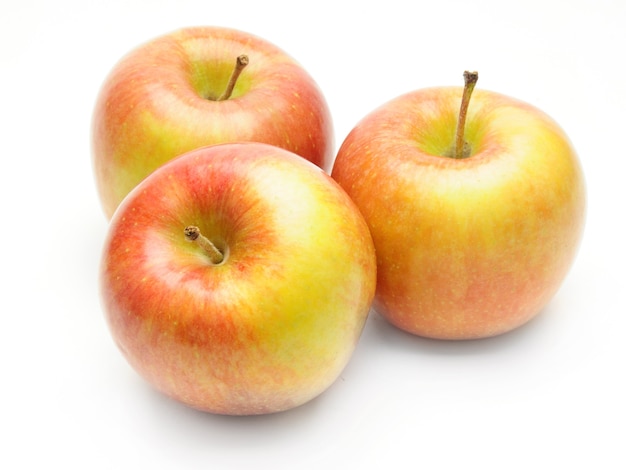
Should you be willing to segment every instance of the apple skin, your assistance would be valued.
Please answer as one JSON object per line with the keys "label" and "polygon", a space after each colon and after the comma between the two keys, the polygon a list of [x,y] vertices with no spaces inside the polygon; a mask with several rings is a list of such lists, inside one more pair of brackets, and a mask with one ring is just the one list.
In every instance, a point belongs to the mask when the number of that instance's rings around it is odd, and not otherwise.
{"label": "apple skin", "polygon": [[[334,132],[329,108],[318,86],[299,63],[271,43],[242,31],[216,27],[197,27],[178,30],[152,40],[136,48],[118,62],[104,82],[97,98],[92,118],[92,160],[98,191],[105,214],[109,219],[125,195],[145,177],[165,162],[195,148],[213,144],[242,141],[258,141],[285,148],[314,163],[329,172],[334,154]],[[222,93],[235,66],[236,58],[243,53],[248,55],[249,63],[240,76],[230,99],[219,101],[213,99]]]}
{"label": "apple skin", "polygon": [[586,199],[583,173],[577,156],[563,130],[543,112],[521,101],[490,91],[476,90],[470,100],[465,137],[472,149],[472,155],[464,160],[445,157],[454,140],[462,88],[440,87],[414,91],[398,97],[376,109],[357,124],[341,145],[331,174],[357,204],[368,224],[377,251],[378,277],[374,308],[392,324],[415,335],[441,339],[477,339],[505,333],[527,322],[540,312],[557,291],[572,264],[583,233]]}
{"label": "apple skin", "polygon": [[[360,337],[375,293],[376,263],[373,242],[361,213],[337,183],[317,166],[286,150],[259,143],[221,144],[194,150],[165,164],[140,183],[124,200],[111,221],[103,253],[100,276],[103,305],[110,330],[120,350],[136,371],[163,393],[191,407],[218,414],[245,415],[272,413],[296,407],[319,395],[333,383],[348,362]],[[188,223],[195,225],[227,256],[222,264],[213,265],[197,244],[185,240],[183,232]]]}

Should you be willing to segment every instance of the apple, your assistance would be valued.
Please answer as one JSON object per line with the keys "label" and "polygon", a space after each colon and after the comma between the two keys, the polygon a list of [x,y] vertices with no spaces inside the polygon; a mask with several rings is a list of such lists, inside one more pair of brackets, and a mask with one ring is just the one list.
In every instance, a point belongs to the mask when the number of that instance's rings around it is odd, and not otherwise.
{"label": "apple", "polygon": [[242,31],[217,27],[196,27],[178,30],[152,40],[136,48],[120,60],[103,83],[94,108],[92,123],[92,160],[99,195],[105,214],[109,218],[126,194],[151,172],[172,158],[196,148],[213,144],[241,141],[258,141],[285,148],[314,163],[329,172],[334,154],[334,133],[329,109],[319,87],[299,63],[271,43]]}
{"label": "apple", "polygon": [[564,131],[542,111],[522,101],[491,91],[474,90],[477,74],[466,73],[466,87],[436,87],[412,91],[389,101],[367,115],[350,132],[340,147],[331,175],[347,192],[359,208],[368,223],[377,252],[378,276],[374,308],[394,326],[416,335],[442,339],[472,339],[489,337],[513,330],[536,316],[556,293],[573,263],[583,232],[586,201],[584,178],[578,157]]}
{"label": "apple", "polygon": [[363,216],[339,185],[317,166],[286,150],[260,143],[230,143],[196,149],[162,165],[130,192],[113,216],[105,242],[100,273],[103,308],[113,338],[132,367],[161,392],[189,406],[217,414],[247,415],[271,413],[296,407],[319,395],[335,381],[354,351],[370,309],[376,287],[376,263],[373,243]]}

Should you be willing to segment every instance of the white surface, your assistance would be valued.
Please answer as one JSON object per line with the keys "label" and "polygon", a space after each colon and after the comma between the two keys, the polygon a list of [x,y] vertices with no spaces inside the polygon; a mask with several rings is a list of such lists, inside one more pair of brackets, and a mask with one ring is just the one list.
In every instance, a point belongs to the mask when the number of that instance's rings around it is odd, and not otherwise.
{"label": "white surface", "polygon": [[[623,221],[625,193],[624,114],[626,107],[623,60],[626,37],[626,3],[619,0],[505,2],[501,1],[375,2],[312,2],[138,1],[77,2],[24,0],[0,6],[0,61],[2,142],[1,237],[2,294],[0,298],[0,430],[3,434],[0,468],[130,469],[263,468],[423,468],[428,469],[625,468],[626,371],[625,232]],[[326,393],[306,406],[282,414],[249,418],[220,417],[193,411],[161,397],[135,375],[114,346],[102,317],[97,288],[97,265],[107,225],[96,197],[91,170],[89,132],[92,106],[102,80],[119,57],[139,43],[179,27],[201,24],[227,25],[255,33],[284,48],[307,68],[323,89],[335,118],[337,147],[354,124],[371,109],[401,93],[426,86],[461,83],[464,68],[480,71],[479,87],[496,90],[530,102],[548,112],[566,129],[580,154],[588,184],[589,201],[586,234],[576,262],[557,296],[539,318],[513,333],[483,342],[439,342],[412,337],[394,329],[372,314],[354,357],[340,378]]]}

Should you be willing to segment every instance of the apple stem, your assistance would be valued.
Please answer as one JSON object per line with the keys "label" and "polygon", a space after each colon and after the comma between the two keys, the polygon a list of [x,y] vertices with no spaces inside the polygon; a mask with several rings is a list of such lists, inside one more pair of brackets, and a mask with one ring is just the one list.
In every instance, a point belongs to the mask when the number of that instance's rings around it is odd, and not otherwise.
{"label": "apple stem", "polygon": [[452,153],[452,158],[461,159],[469,157],[471,150],[468,143],[464,140],[465,126],[470,99],[478,79],[478,72],[473,72],[465,71],[463,75],[465,84],[460,108],[459,112],[454,149]]}
{"label": "apple stem", "polygon": [[248,65],[249,59],[247,55],[241,55],[237,57],[235,68],[234,68],[226,88],[220,97],[217,98],[217,101],[222,101],[227,100],[230,98],[237,81],[244,68]]}
{"label": "apple stem", "polygon": [[186,240],[194,242],[203,249],[205,250],[212,264],[220,264],[224,259],[224,255],[211,241],[202,234],[197,226],[187,226],[184,230]]}

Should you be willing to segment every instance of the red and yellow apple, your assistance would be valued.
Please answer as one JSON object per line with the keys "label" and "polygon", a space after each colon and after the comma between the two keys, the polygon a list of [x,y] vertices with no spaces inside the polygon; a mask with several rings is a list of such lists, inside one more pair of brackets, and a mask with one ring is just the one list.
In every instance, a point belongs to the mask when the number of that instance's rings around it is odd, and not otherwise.
{"label": "red and yellow apple", "polygon": [[[563,130],[543,112],[528,104],[494,92],[476,90],[471,99],[461,133],[457,133],[463,90],[457,87],[438,87],[414,91],[393,99],[372,112],[357,124],[340,147],[331,175],[353,199],[367,221],[377,251],[378,277],[374,308],[395,326],[416,335],[444,339],[469,339],[493,336],[515,329],[537,315],[555,294],[573,262],[583,231],[585,208],[585,186],[578,157]],[[466,147],[457,156],[455,143],[459,134]]]}
{"label": "red and yellow apple", "polygon": [[130,52],[113,69],[102,86],[94,109],[92,129],[93,164],[98,191],[105,214],[109,219],[125,195],[151,172],[172,158],[199,147],[226,142],[253,141],[268,143],[289,150],[329,171],[334,154],[333,129],[328,106],[318,86],[302,66],[280,49],[268,42],[245,32],[217,27],[198,27],[182,29],[152,40]]}
{"label": "red and yellow apple", "polygon": [[258,142],[210,146],[191,151],[161,166],[130,192],[112,218],[102,257],[100,278],[104,310],[114,341],[136,371],[163,393],[194,408],[221,414],[262,414],[285,410],[303,404],[320,394],[334,382],[353,353],[371,306],[376,287],[376,261],[372,239],[362,215],[340,186],[316,165],[286,150]]}

